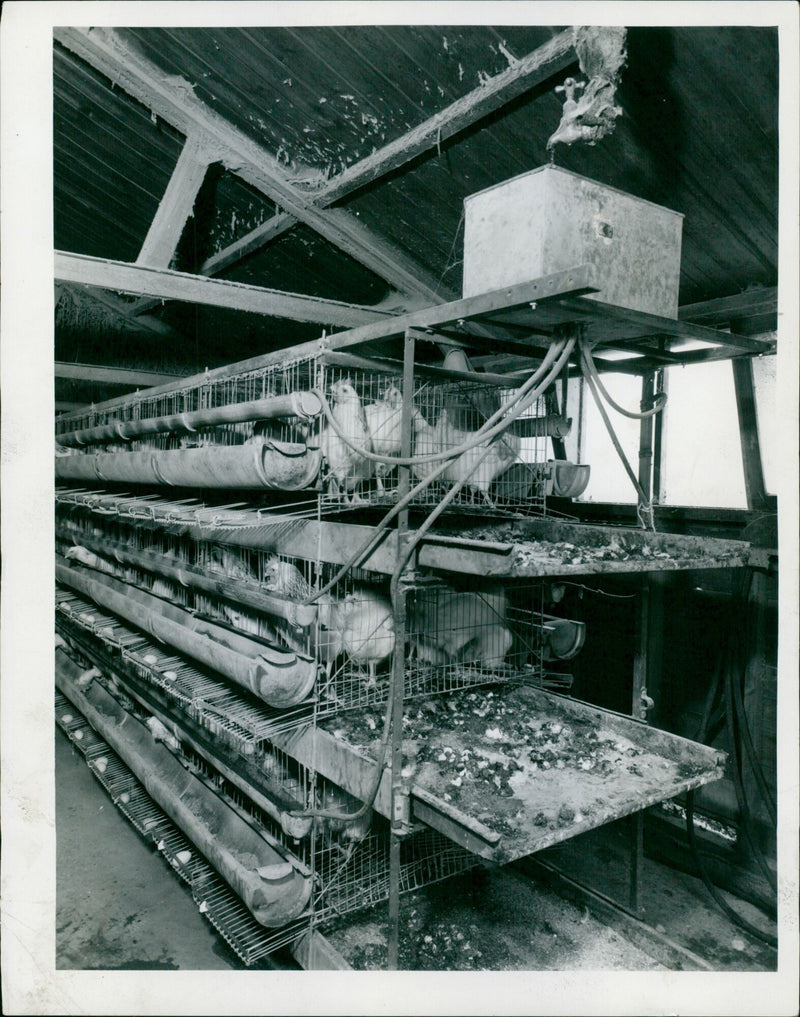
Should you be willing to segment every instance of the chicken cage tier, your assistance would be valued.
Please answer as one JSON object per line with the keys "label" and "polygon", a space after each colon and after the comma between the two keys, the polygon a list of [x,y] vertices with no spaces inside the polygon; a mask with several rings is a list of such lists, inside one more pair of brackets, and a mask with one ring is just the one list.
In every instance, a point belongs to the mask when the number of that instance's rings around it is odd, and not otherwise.
{"label": "chicken cage tier", "polygon": [[376,365],[361,357],[330,364],[331,355],[318,354],[148,397],[146,392],[110,409],[93,411],[57,424],[55,469],[58,480],[246,491],[307,492],[325,515],[371,505],[392,507],[400,501],[419,507],[435,507],[449,490],[454,493],[450,507],[463,512],[542,515],[546,510],[546,497],[578,494],[588,479],[588,466],[565,479],[564,464],[554,461],[549,438],[566,434],[569,422],[548,410],[544,396],[528,397],[516,380],[416,366],[410,396],[403,391],[402,368],[383,361]]}
{"label": "chicken cage tier", "polygon": [[582,625],[545,614],[546,585],[541,581],[493,581],[439,577],[418,571],[410,589],[408,622],[399,638],[387,581],[353,567],[342,576],[328,563],[241,548],[190,541],[155,530],[112,523],[106,528],[85,517],[66,518],[57,531],[57,578],[64,587],[106,609],[115,617],[181,651],[275,708],[287,710],[288,718],[304,716],[297,708],[313,702],[316,717],[385,701],[390,696],[393,656],[403,654],[404,698],[434,695],[489,682],[520,680],[537,683],[547,682],[544,662],[573,657],[583,643]]}
{"label": "chicken cage tier", "polygon": [[[402,794],[409,796],[411,821],[424,823],[475,855],[496,862],[508,862],[721,777],[725,755],[719,751],[652,728],[630,719],[530,685],[501,684],[461,690],[446,697],[421,698],[407,705],[402,734]],[[371,800],[376,779],[376,764],[384,719],[380,708],[366,707],[291,729],[268,729],[269,714],[261,711],[270,744],[257,747],[253,765],[261,766],[261,754],[285,753],[301,766],[334,783],[358,801]],[[150,686],[158,689],[162,702],[177,719],[189,713],[186,694],[181,702],[161,670],[167,657],[140,665],[141,647],[128,659],[114,658],[115,672],[132,688],[141,687],[140,674],[150,672]],[[103,618],[78,624],[74,608],[60,628],[71,641],[73,632],[85,629],[87,655],[107,668],[102,659],[103,637],[87,631],[90,625],[106,628]],[[388,818],[392,815],[391,773],[384,767],[371,805],[376,815]],[[219,739],[214,752],[229,766],[237,751]],[[234,691],[224,711],[234,717],[247,701]]]}
{"label": "chicken cage tier", "polygon": [[[331,781],[306,775],[307,807],[313,804],[327,812],[313,820],[313,835],[291,843],[291,854],[263,859],[254,854],[289,841],[273,820],[211,763],[186,745],[180,725],[173,725],[175,734],[167,735],[155,718],[98,670],[86,683],[82,665],[60,650],[57,660],[56,722],[79,749],[116,804],[142,835],[154,840],[181,877],[191,884],[213,885],[216,872],[222,876],[266,933],[257,931],[228,897],[228,910],[236,925],[251,928],[251,938],[272,950],[293,939],[311,923],[317,928],[334,919],[387,900],[389,883],[389,822],[370,813],[355,822],[348,817],[360,804]],[[477,864],[474,856],[436,831],[420,826],[401,843],[400,892],[409,892],[463,872]],[[282,897],[291,901],[286,921],[275,921],[282,911],[274,905],[269,916],[243,888],[237,869],[251,867],[262,882],[282,883]],[[160,777],[176,764],[193,784],[182,811],[173,798],[162,794]],[[185,822],[187,808],[209,822],[220,815],[218,843],[203,843],[197,822]],[[179,817],[190,831],[187,837],[171,825]],[[121,737],[123,727],[133,731],[133,735]],[[301,888],[298,898],[292,881]],[[232,931],[223,921],[223,931]]]}
{"label": "chicken cage tier", "polygon": [[[650,531],[626,526],[579,523],[550,516],[460,523],[444,520],[426,533],[418,547],[416,558],[421,566],[455,573],[512,578],[549,577],[743,567],[761,561],[761,553],[744,540]],[[342,565],[362,549],[360,568],[378,575],[390,575],[396,564],[396,534],[389,529],[376,545],[372,526],[361,523],[302,517],[255,506],[222,504],[196,497],[181,499],[61,485],[54,492],[59,521],[93,520],[92,525],[114,534],[117,525],[251,550],[309,557],[312,548],[321,561]]]}

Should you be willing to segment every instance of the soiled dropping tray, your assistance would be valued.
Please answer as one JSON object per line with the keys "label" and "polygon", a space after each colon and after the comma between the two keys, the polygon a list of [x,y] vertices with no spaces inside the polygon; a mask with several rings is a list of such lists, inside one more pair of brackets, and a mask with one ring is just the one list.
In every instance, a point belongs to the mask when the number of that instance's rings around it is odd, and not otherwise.
{"label": "soiled dropping tray", "polygon": [[[412,797],[412,816],[434,827],[481,856],[501,863],[514,860],[723,776],[725,755],[717,750],[647,726],[632,719],[532,687],[493,686],[407,703],[404,725],[404,781]],[[333,735],[366,756],[377,754],[382,722],[376,710],[340,715],[325,725]]]}

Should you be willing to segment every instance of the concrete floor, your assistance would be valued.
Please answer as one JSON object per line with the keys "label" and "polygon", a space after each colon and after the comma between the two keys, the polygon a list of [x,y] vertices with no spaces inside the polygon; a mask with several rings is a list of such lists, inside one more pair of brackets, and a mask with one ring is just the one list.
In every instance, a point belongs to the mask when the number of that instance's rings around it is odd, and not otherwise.
{"label": "concrete floor", "polygon": [[[57,909],[56,967],[68,969],[244,970],[244,966],[198,911],[188,887],[178,878],[151,844],[145,842],[116,808],[64,735],[56,732]],[[505,867],[465,875],[402,898],[401,967],[411,970],[664,970],[644,943],[635,943],[593,917],[583,905],[567,901],[517,869]],[[700,881],[649,861],[646,882],[648,920],[686,947],[706,957],[720,970],[771,970],[774,955],[734,926],[711,904]],[[385,907],[378,907],[325,933],[355,968],[381,968],[385,962]],[[287,954],[269,960],[269,966],[296,966]]]}
{"label": "concrete floor", "polygon": [[89,770],[83,758],[61,732],[56,732],[56,860],[57,870],[56,967],[70,969],[143,969],[166,970],[189,969],[212,970],[244,967],[211,926],[200,914],[189,890],[150,843],[146,843],[114,805]]}

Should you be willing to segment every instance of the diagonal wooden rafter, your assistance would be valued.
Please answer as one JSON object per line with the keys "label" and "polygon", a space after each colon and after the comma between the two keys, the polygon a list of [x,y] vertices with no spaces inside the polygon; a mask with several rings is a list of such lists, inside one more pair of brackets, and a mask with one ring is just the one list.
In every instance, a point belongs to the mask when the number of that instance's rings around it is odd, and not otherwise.
{"label": "diagonal wooden rafter", "polygon": [[[577,60],[573,45],[573,32],[568,28],[514,63],[504,71],[486,80],[476,88],[391,142],[350,166],[332,178],[317,192],[310,195],[312,206],[324,209],[398,169],[489,115],[557,73],[564,70]],[[290,230],[297,220],[284,212],[278,213],[208,259],[200,268],[200,274],[213,275]]]}
{"label": "diagonal wooden rafter", "polygon": [[155,268],[167,268],[171,263],[187,221],[192,214],[196,198],[213,156],[205,151],[201,142],[196,136],[188,135],[171,177],[142,246],[136,263]]}
{"label": "diagonal wooden rafter", "polygon": [[[365,185],[394,170],[461,131],[574,62],[573,33],[568,28],[479,87],[391,143],[336,176],[315,193],[301,191],[290,182],[272,156],[196,99],[188,82],[169,77],[137,53],[114,32],[106,29],[56,29],[55,38],[185,133],[190,129],[207,133],[221,146],[224,165],[271,198],[283,210],[201,265],[200,274],[212,275],[288,230],[300,220],[410,297],[412,303],[437,303],[455,294],[397,249],[373,234],[346,210],[327,207]],[[140,313],[153,305],[143,301],[135,309]]]}
{"label": "diagonal wooden rafter", "polygon": [[320,210],[312,206],[308,198],[293,185],[274,156],[198,99],[188,81],[169,75],[138,53],[112,29],[56,27],[53,34],[57,41],[115,83],[187,137],[194,136],[208,149],[216,152],[221,163],[275,203],[403,293],[438,304],[446,295],[435,278],[392,244],[376,236],[353,215],[343,209]]}

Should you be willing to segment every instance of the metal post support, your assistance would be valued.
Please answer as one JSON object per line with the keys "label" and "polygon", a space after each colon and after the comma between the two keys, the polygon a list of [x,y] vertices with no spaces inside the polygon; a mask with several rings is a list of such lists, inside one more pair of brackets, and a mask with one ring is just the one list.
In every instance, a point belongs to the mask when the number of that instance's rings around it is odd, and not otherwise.
{"label": "metal post support", "polygon": [[[390,843],[388,959],[388,970],[397,970],[399,955],[399,912],[401,835],[406,830],[408,797],[401,784],[405,666],[406,590],[402,581],[397,587],[394,598],[395,647],[393,661],[391,768],[392,801]],[[405,331],[403,371],[403,403],[401,423],[401,457],[410,458],[412,451],[412,416],[414,384],[415,334],[410,328]],[[398,515],[397,534],[398,563],[401,559],[407,545],[408,531],[408,510],[404,509]],[[398,497],[402,499],[410,491],[411,481],[410,467],[399,467]]]}
{"label": "metal post support", "polygon": [[[636,645],[634,660],[631,711],[633,717],[646,720],[650,599],[650,576],[643,573],[640,584],[641,598],[639,614],[637,620]],[[629,849],[629,907],[634,914],[639,915],[641,910],[641,875],[643,855],[643,835],[644,813],[640,811],[630,816],[629,827],[630,840]],[[640,427],[638,480],[645,497],[645,503],[652,503],[653,473],[653,450],[654,420],[652,416],[641,418]],[[642,377],[641,411],[645,412],[653,407],[655,371],[646,371]],[[645,505],[639,502],[640,516],[644,511]]]}
{"label": "metal post support", "polygon": [[[654,427],[652,481],[651,499],[653,504],[663,504],[665,495],[664,482],[664,462],[666,439],[666,415],[669,411],[668,402],[655,417]],[[669,372],[662,367],[656,370],[656,392],[667,394],[669,381]],[[665,347],[666,341],[662,339],[661,344]]]}
{"label": "metal post support", "polygon": [[[645,497],[645,504],[639,503],[639,512],[641,517],[652,500],[653,444],[654,420],[653,415],[641,418],[640,426],[638,480]],[[655,372],[651,370],[644,373],[642,377],[641,411],[645,412],[652,409],[654,401],[654,388]]]}

